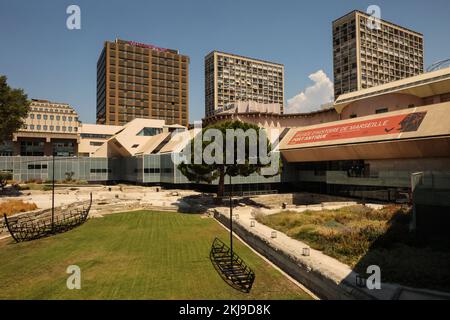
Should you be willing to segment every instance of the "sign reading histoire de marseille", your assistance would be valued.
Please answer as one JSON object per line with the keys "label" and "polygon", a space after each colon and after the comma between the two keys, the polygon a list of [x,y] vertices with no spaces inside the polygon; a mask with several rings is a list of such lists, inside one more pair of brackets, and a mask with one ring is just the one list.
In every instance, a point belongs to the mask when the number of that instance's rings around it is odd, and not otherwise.
{"label": "sign reading histoire de marseille", "polygon": [[418,113],[413,113],[379,118],[332,126],[330,126],[302,131],[302,130],[297,131],[293,138],[289,141],[288,145],[293,145],[325,141],[346,139],[382,135],[398,134],[400,133],[417,131],[426,115],[426,112],[416,112]]}
{"label": "sign reading histoire de marseille", "polygon": [[147,48],[155,50],[164,52],[168,50],[168,49],[158,47],[153,45],[147,44],[142,43],[134,41],[127,41],[128,44],[134,46],[140,47]]}

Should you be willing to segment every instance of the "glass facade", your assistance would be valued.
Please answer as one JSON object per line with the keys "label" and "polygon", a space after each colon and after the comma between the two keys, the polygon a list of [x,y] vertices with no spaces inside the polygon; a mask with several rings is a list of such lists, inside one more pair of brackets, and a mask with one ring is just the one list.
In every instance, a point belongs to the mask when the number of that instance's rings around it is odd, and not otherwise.
{"label": "glass facade", "polygon": [[11,142],[3,142],[5,143],[0,143],[0,156],[12,156],[14,151],[13,148],[13,146]]}
{"label": "glass facade", "polygon": [[44,149],[45,141],[43,140],[31,140],[27,141],[21,141],[20,144],[20,155],[23,156],[43,156],[44,154]]}
{"label": "glass facade", "polygon": [[58,142],[54,142],[53,145],[53,149],[55,153],[55,156],[61,157],[70,157],[75,155],[75,142],[71,141],[60,141]]}
{"label": "glass facade", "polygon": [[[191,183],[177,168],[179,153],[169,153],[165,154],[154,154],[123,158],[90,158],[84,157],[62,158],[56,158],[55,165],[55,180],[65,180],[68,173],[73,172],[73,179],[91,182],[124,181],[135,183],[153,183],[176,184],[180,185]],[[52,175],[52,157],[0,156],[0,171],[9,171],[13,173],[13,180],[18,181],[28,181],[32,179],[38,179],[43,181],[51,179]],[[270,178],[266,178],[257,174],[253,174],[248,177],[232,177],[232,184],[250,185],[255,184],[268,184],[281,182],[281,176],[279,175]],[[218,180],[212,183],[217,184]]]}

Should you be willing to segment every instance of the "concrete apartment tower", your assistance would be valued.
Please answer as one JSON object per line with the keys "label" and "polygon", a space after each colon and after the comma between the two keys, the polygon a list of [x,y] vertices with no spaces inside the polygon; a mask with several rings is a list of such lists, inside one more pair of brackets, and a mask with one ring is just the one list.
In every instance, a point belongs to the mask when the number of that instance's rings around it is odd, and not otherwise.
{"label": "concrete apartment tower", "polygon": [[136,118],[158,119],[165,120],[167,124],[179,124],[185,126],[189,124],[188,111],[188,74],[189,56],[181,55],[177,50],[161,48],[141,43],[116,39],[115,42],[106,41],[97,63],[97,124],[118,125],[123,125]]}
{"label": "concrete apartment tower", "polygon": [[267,61],[259,60],[232,54],[214,51],[205,56],[205,117],[213,116],[217,110],[224,109],[229,105],[239,101],[253,101],[262,104],[279,104],[281,113],[283,112],[284,100],[284,65]]}
{"label": "concrete apartment tower", "polygon": [[424,56],[423,47],[423,35],[419,33],[380,19],[378,24],[368,14],[358,11],[353,11],[333,22],[333,51],[335,100],[342,94],[351,92],[410,77],[423,73],[423,60]]}

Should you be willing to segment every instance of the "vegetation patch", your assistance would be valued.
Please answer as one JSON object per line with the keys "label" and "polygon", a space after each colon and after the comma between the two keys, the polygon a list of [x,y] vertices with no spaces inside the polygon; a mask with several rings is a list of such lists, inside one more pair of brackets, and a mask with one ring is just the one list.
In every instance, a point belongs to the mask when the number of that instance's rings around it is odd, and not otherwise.
{"label": "vegetation patch", "polygon": [[378,210],[360,205],[334,210],[307,211],[302,213],[287,211],[272,215],[260,215],[256,217],[258,221],[270,227],[280,231],[295,239],[305,242],[312,247],[351,266],[357,272],[366,274],[366,270],[369,265],[379,265],[382,272],[382,281],[398,283],[411,286],[450,291],[450,243],[420,239],[408,230],[412,215],[411,210],[394,205]]}
{"label": "vegetation patch", "polygon": [[0,202],[0,213],[3,217],[3,214],[10,215],[23,212],[26,212],[38,209],[37,205],[35,203],[31,203],[25,202],[21,200],[5,200],[7,201]]}
{"label": "vegetation patch", "polygon": [[22,184],[18,185],[18,189],[21,191],[32,190],[44,191],[48,191],[52,190],[52,185],[48,184],[38,183],[32,182],[28,182],[30,183]]}

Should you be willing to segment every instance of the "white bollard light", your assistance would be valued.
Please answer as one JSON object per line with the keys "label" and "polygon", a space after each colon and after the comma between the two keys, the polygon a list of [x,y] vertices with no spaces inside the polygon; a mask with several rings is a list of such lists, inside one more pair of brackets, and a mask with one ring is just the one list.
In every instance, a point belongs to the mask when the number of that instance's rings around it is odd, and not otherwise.
{"label": "white bollard light", "polygon": [[302,249],[302,255],[305,256],[310,256],[310,248],[308,247],[306,247]]}

